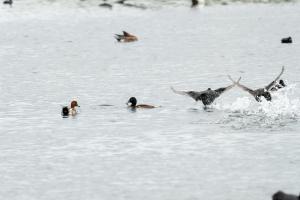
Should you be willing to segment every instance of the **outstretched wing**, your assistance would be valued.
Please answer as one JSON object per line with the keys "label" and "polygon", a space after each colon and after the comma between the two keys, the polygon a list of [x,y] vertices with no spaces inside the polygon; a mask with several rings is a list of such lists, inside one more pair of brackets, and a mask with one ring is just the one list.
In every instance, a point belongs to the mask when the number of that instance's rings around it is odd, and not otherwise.
{"label": "outstretched wing", "polygon": [[215,92],[219,93],[217,94],[220,95],[224,92],[229,90],[235,86],[237,84],[235,83],[226,87],[222,87],[215,90]]}
{"label": "outstretched wing", "polygon": [[275,80],[270,83],[270,84],[265,87],[266,90],[268,91],[274,86],[281,76],[283,74],[284,70],[284,66],[283,66],[281,71],[279,75],[277,76]]}
{"label": "outstretched wing", "polygon": [[255,94],[254,90],[251,89],[239,83],[241,79],[241,77],[236,81],[233,80],[229,74],[228,77],[231,81],[232,81],[234,85],[238,85],[237,86],[245,91],[249,92],[250,94],[254,96],[254,92]]}
{"label": "outstretched wing", "polygon": [[201,95],[203,92],[187,91],[181,91],[175,90],[172,86],[171,89],[174,93],[178,94],[192,97],[193,99],[197,101],[200,100],[201,100]]}
{"label": "outstretched wing", "polygon": [[114,36],[116,40],[120,42],[123,37],[122,35],[116,34],[114,35],[116,36]]}
{"label": "outstretched wing", "polygon": [[236,84],[240,82],[241,78],[240,76],[239,79],[236,81],[235,82],[229,74],[228,77],[233,83],[234,84]]}
{"label": "outstretched wing", "polygon": [[240,84],[241,83],[237,83],[236,85],[245,91],[249,92],[250,94],[254,96],[255,91],[245,86]]}

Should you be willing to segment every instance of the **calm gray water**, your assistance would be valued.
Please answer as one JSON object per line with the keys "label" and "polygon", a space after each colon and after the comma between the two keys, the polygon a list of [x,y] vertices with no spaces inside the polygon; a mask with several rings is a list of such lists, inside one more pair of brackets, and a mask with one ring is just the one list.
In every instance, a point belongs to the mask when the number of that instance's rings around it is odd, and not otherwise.
{"label": "calm gray water", "polygon": [[[187,7],[167,8],[148,10],[121,8],[110,11],[96,7],[82,7],[54,4],[20,3],[12,9],[2,6],[0,10],[0,95],[0,199],[94,200],[98,199],[109,200],[196,200],[200,199],[227,200],[261,200],[270,199],[271,195],[279,189],[298,195],[300,182],[300,123],[299,72],[300,4],[285,4],[269,5],[255,4],[205,7],[201,9],[191,10]],[[191,98],[174,94],[170,89],[170,85],[180,90],[204,90],[209,87],[216,88],[231,84],[226,75],[230,74],[235,78],[242,76],[242,83],[252,88],[264,87],[278,75],[283,65],[287,68],[282,78],[287,81],[289,87],[274,94],[273,102],[256,103],[252,97],[238,88],[234,88],[219,98],[209,110],[204,110],[201,103],[195,103]],[[125,104],[130,96],[136,96],[139,102],[162,106],[158,109],[129,111]],[[61,106],[69,104],[72,99],[77,99],[81,106],[77,117],[61,118]],[[126,30],[137,35],[140,40],[135,43],[122,44],[114,41],[113,34],[117,33]],[[281,37],[293,36],[294,43],[290,45],[280,44]],[[107,103],[114,106],[99,106]]]}

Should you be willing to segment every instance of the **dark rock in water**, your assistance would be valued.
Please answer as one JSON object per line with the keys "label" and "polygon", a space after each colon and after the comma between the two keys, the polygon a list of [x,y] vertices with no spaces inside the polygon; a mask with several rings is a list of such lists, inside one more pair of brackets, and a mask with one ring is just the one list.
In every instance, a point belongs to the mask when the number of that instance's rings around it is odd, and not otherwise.
{"label": "dark rock in water", "polygon": [[192,0],[192,4],[191,7],[195,7],[198,6],[199,3],[198,0]]}
{"label": "dark rock in water", "polygon": [[109,8],[107,9],[112,9],[113,7],[111,4],[107,3],[103,3],[99,4],[100,7]]}
{"label": "dark rock in water", "polygon": [[299,200],[300,198],[300,196],[289,194],[287,194],[281,191],[276,192],[274,195],[273,193],[272,200]]}
{"label": "dark rock in water", "polygon": [[3,4],[7,4],[11,6],[12,6],[13,2],[12,0],[7,0],[3,1]]}
{"label": "dark rock in water", "polygon": [[283,38],[281,41],[281,43],[292,43],[292,38],[290,37],[286,37],[288,38]]}

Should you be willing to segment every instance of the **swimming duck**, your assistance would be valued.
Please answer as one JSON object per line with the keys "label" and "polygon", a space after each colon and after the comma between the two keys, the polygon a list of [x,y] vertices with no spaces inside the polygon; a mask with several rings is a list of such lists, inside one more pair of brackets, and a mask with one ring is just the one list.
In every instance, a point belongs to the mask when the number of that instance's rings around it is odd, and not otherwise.
{"label": "swimming duck", "polygon": [[156,107],[152,105],[142,104],[137,105],[137,99],[134,97],[132,97],[128,100],[127,105],[131,108],[144,108],[151,109]]}
{"label": "swimming duck", "polygon": [[282,38],[281,43],[292,43],[292,38],[290,37],[286,37],[288,38]]}
{"label": "swimming duck", "polygon": [[198,6],[199,3],[198,0],[192,0],[191,3],[192,3],[191,6],[192,8]]}
{"label": "swimming duck", "polygon": [[262,101],[261,98],[264,97],[267,101],[271,101],[272,99],[272,97],[270,91],[277,82],[281,75],[282,75],[284,71],[284,67],[283,65],[281,73],[276,77],[276,79],[266,86],[262,88],[256,89],[254,90],[249,88],[245,86],[240,84],[238,80],[238,82],[235,82],[229,75],[229,79],[239,87],[253,96],[257,102],[261,102]]}
{"label": "swimming duck", "polygon": [[299,196],[291,194],[287,194],[281,191],[276,192],[274,195],[273,193],[272,200],[300,200],[300,194]]}
{"label": "swimming duck", "polygon": [[70,108],[66,106],[65,105],[62,109],[62,115],[65,117],[71,115],[73,116],[77,114],[77,112],[76,107],[80,107],[77,102],[78,101],[73,100],[71,103]]}
{"label": "swimming duck", "polygon": [[115,3],[121,4],[125,4],[123,3],[127,0],[120,0]]}
{"label": "swimming duck", "polygon": [[[210,88],[207,89],[207,90],[199,92],[195,91],[181,91],[175,90],[172,86],[171,89],[172,91],[177,94],[190,96],[191,97],[196,101],[202,101],[205,107],[208,105],[212,104],[215,100],[217,98],[223,93],[226,91],[227,91],[234,87],[236,83],[233,84],[226,87],[222,87],[215,90],[213,90]],[[240,79],[237,81],[238,82]]]}
{"label": "swimming duck", "polygon": [[138,39],[137,37],[133,35],[128,33],[129,32],[123,31],[123,35],[117,34],[115,34],[115,37],[118,42],[133,42],[138,40]]}
{"label": "swimming duck", "polygon": [[14,0],[4,0],[3,3],[3,4],[7,4],[11,6],[9,7],[12,7],[13,1]]}
{"label": "swimming duck", "polygon": [[111,4],[107,3],[103,3],[99,4],[99,6],[105,8],[112,9],[113,7]]}

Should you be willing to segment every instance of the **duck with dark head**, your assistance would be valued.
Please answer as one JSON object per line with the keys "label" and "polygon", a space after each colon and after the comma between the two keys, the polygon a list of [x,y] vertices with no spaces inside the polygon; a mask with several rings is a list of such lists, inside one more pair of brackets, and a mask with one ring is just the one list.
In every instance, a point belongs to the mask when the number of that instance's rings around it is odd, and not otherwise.
{"label": "duck with dark head", "polygon": [[137,99],[135,97],[131,97],[128,101],[127,103],[128,107],[133,109],[138,108],[144,108],[149,109],[156,108],[155,106],[146,104],[141,104],[137,105]]}
{"label": "duck with dark head", "polygon": [[229,79],[239,87],[243,90],[247,92],[253,96],[257,102],[261,102],[263,100],[261,99],[262,97],[264,98],[268,101],[271,101],[272,99],[271,93],[270,92],[271,90],[277,82],[283,73],[284,71],[284,66],[283,66],[281,71],[279,75],[275,78],[275,80],[271,82],[271,83],[266,86],[262,88],[255,89],[251,89],[243,85],[238,82],[235,82],[229,75]]}
{"label": "duck with dark head", "polygon": [[287,194],[281,191],[276,192],[274,195],[273,193],[272,200],[300,200],[300,194],[299,196],[291,194]]}
{"label": "duck with dark head", "polygon": [[290,37],[286,37],[288,38],[283,38],[281,39],[281,43],[292,43],[292,38]]}
{"label": "duck with dark head", "polygon": [[191,0],[191,6],[192,8],[197,7],[199,3],[198,0]]}
{"label": "duck with dark head", "polygon": [[65,105],[62,109],[62,113],[61,111],[63,117],[66,117],[70,115],[75,116],[77,113],[76,107],[80,107],[77,102],[78,101],[73,100],[70,105],[70,107],[66,106]]}
{"label": "duck with dark head", "polygon": [[103,0],[103,3],[99,4],[99,6],[105,8],[111,9],[114,7],[112,5],[106,2],[108,0]]}
{"label": "duck with dark head", "polygon": [[277,91],[287,86],[285,82],[281,79],[282,80],[278,80],[280,81],[274,85],[271,89],[271,91]]}
{"label": "duck with dark head", "polygon": [[12,7],[13,1],[14,0],[4,0],[3,3],[4,4],[10,5],[10,7]]}

